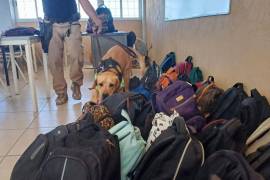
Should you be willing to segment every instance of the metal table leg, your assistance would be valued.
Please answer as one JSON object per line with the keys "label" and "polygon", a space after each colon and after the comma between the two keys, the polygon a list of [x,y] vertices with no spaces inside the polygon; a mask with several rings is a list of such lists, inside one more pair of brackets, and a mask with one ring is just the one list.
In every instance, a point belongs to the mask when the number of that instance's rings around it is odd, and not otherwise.
{"label": "metal table leg", "polygon": [[31,92],[32,100],[33,107],[35,112],[38,112],[38,103],[35,84],[34,77],[33,63],[31,49],[31,42],[28,42],[25,46],[26,55],[26,59],[28,72],[29,80],[29,84]]}
{"label": "metal table leg", "polygon": [[49,80],[48,65],[48,55],[47,53],[43,53],[43,60],[44,72],[46,84],[46,94],[47,98],[50,98],[50,85]]}
{"label": "metal table leg", "polygon": [[6,81],[7,86],[10,86],[9,76],[8,71],[7,65],[7,61],[5,53],[5,50],[3,46],[1,46],[1,48],[3,59],[4,73],[6,80]]}
{"label": "metal table leg", "polygon": [[10,59],[12,67],[13,78],[15,90],[15,94],[18,95],[19,93],[19,88],[17,76],[16,69],[15,60],[14,53],[14,49],[12,45],[9,46],[10,54]]}

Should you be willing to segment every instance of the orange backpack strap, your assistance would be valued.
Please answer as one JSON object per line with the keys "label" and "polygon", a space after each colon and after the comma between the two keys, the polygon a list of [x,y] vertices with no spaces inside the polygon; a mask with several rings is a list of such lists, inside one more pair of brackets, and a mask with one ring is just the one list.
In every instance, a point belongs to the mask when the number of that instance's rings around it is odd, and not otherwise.
{"label": "orange backpack strap", "polygon": [[204,88],[200,95],[197,97],[197,102],[199,102],[204,95],[210,90],[208,89],[211,89],[217,86],[213,83],[212,83],[210,84]]}

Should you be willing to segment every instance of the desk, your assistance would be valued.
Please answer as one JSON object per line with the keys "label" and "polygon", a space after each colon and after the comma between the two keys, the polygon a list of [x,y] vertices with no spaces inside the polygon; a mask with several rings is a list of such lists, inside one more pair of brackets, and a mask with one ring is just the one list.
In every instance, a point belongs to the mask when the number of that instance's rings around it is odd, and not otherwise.
{"label": "desk", "polygon": [[[38,36],[17,36],[15,37],[1,37],[0,40],[0,46],[9,46],[11,62],[12,68],[15,91],[16,94],[19,94],[18,83],[18,81],[16,77],[16,69],[13,46],[16,45],[21,45],[25,46],[26,58],[27,66],[29,81],[30,91],[31,89],[32,102],[34,110],[36,113],[38,111],[38,107],[36,91],[35,83],[34,78],[33,59],[32,58],[32,47],[34,43],[36,43],[40,42],[40,40]],[[46,57],[43,61],[48,61]],[[35,52],[33,52],[34,57],[35,59]],[[46,63],[47,66],[47,62],[45,62],[44,67]]]}

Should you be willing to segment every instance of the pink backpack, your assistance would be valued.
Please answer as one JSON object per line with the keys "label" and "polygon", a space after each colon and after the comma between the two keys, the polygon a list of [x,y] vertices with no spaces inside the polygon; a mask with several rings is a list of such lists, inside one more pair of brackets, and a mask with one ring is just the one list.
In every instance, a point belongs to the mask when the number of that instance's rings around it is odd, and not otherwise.
{"label": "pink backpack", "polygon": [[193,67],[192,56],[188,56],[185,61],[185,62],[180,63],[177,68],[179,70],[180,80],[188,81],[190,73]]}

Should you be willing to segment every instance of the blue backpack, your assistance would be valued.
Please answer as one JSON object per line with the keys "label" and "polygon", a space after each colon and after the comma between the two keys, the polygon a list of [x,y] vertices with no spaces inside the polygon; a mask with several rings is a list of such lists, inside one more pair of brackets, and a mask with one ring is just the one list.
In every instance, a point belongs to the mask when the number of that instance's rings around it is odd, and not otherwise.
{"label": "blue backpack", "polygon": [[160,66],[161,70],[162,73],[166,73],[168,69],[175,66],[176,64],[176,56],[174,52],[171,52],[167,54]]}
{"label": "blue backpack", "polygon": [[134,92],[134,93],[143,95],[147,100],[150,100],[151,98],[152,93],[148,90],[142,85],[139,86],[131,91]]}

